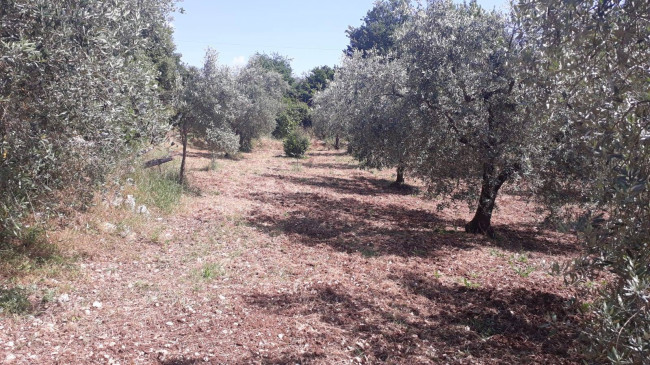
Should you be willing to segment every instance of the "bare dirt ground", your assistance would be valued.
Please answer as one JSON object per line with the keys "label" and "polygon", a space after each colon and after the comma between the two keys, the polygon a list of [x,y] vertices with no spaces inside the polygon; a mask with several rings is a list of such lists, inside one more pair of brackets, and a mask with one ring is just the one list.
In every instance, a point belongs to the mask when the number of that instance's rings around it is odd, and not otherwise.
{"label": "bare dirt ground", "polygon": [[315,145],[304,160],[285,159],[279,143],[265,140],[255,152],[238,161],[221,159],[215,171],[207,171],[209,153],[191,150],[190,182],[202,193],[187,197],[176,213],[162,218],[154,214],[145,221],[135,239],[99,233],[54,232],[51,236],[70,251],[82,252],[71,275],[46,276],[38,285],[56,288],[56,300],[40,304],[37,312],[28,316],[0,317],[0,361],[24,364],[339,364],[362,363],[417,364],[576,363],[580,358],[572,349],[576,340],[576,306],[568,300],[576,293],[564,286],[562,277],[549,276],[548,264],[579,253],[571,237],[540,229],[532,206],[514,196],[501,196],[501,207],[493,220],[499,239],[493,240],[461,232],[462,223],[472,216],[465,205],[437,212],[435,202],[422,197],[415,182],[410,190],[391,188],[392,173],[359,170],[350,156]]}

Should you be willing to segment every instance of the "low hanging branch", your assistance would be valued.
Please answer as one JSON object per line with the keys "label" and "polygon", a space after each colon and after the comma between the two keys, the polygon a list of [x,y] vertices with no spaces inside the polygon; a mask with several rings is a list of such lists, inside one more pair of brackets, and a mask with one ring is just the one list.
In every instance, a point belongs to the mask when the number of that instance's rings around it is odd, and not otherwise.
{"label": "low hanging branch", "polygon": [[166,157],[157,159],[155,159],[151,160],[144,163],[144,167],[146,168],[150,168],[152,167],[161,165],[165,163],[173,161],[173,157],[169,156]]}

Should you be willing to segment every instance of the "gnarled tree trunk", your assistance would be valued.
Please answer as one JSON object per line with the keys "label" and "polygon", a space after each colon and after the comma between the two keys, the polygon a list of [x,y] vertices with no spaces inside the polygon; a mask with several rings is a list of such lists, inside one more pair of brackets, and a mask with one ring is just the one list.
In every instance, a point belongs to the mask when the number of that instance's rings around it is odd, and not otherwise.
{"label": "gnarled tree trunk", "polygon": [[513,173],[517,171],[517,167],[507,167],[502,172],[497,175],[495,166],[491,163],[485,163],[483,169],[483,182],[477,210],[473,219],[465,225],[465,231],[469,233],[484,234],[492,238],[494,237],[494,231],[491,225],[491,220],[497,195],[502,186]]}
{"label": "gnarled tree trunk", "polygon": [[403,185],[405,182],[404,176],[405,170],[405,168],[401,165],[397,167],[397,177],[395,183],[395,185]]}
{"label": "gnarled tree trunk", "polygon": [[340,137],[338,133],[337,133],[335,137],[335,149],[338,150],[340,149]]}

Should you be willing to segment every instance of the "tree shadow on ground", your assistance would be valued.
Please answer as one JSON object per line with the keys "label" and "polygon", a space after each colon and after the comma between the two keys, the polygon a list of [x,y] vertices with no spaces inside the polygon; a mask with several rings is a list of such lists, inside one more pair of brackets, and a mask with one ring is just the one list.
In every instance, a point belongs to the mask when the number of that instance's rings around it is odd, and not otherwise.
{"label": "tree shadow on ground", "polygon": [[263,174],[264,177],[276,179],[299,185],[304,185],[321,188],[325,188],[334,192],[342,194],[369,196],[373,196],[386,194],[411,195],[417,193],[417,189],[408,185],[398,186],[394,185],[394,181],[385,179],[370,178],[363,176],[356,176],[352,178],[345,178],[326,176],[314,176],[304,177],[287,175],[271,174]]}
{"label": "tree shadow on ground", "polygon": [[[555,295],[528,289],[517,289],[510,291],[490,289],[470,289],[457,285],[444,285],[433,279],[425,279],[421,276],[408,272],[400,272],[391,279],[398,283],[409,296],[406,300],[390,300],[379,304],[385,293],[365,292],[361,289],[350,292],[340,285],[319,284],[300,293],[271,295],[260,293],[248,296],[245,301],[275,315],[296,318],[317,315],[323,326],[311,341],[331,342],[332,327],[340,329],[347,339],[367,344],[359,349],[352,349],[351,353],[361,352],[370,363],[389,360],[393,363],[405,363],[410,360],[426,358],[430,361],[452,360],[439,350],[474,361],[525,362],[555,362],[569,357],[568,351],[576,339],[576,335],[566,323],[572,319],[566,308],[566,299]],[[413,306],[413,295],[422,297],[429,302],[428,308]]]}
{"label": "tree shadow on ground", "polygon": [[513,252],[541,252],[553,255],[559,255],[574,254],[580,251],[573,238],[565,237],[561,239],[553,236],[558,233],[539,229],[535,224],[519,224],[515,225],[495,225],[494,228],[498,239],[490,241],[496,246],[505,250]]}
{"label": "tree shadow on ground", "polygon": [[348,153],[344,151],[337,151],[333,150],[331,151],[317,151],[309,152],[308,151],[307,156],[344,156],[348,155]]}
{"label": "tree shadow on ground", "polygon": [[304,166],[309,168],[320,169],[343,170],[363,170],[359,165],[343,163],[321,163],[305,162]]}
{"label": "tree shadow on ground", "polygon": [[296,364],[305,365],[320,361],[322,364],[322,360],[325,356],[325,354],[316,352],[307,352],[299,354],[290,354],[285,353],[275,356],[264,357],[254,354],[248,359],[238,362],[238,364],[245,365],[253,363],[255,364],[268,365],[277,365]]}
{"label": "tree shadow on ground", "polygon": [[[491,245],[490,241],[481,236],[468,234],[448,228],[458,226],[458,221],[447,221],[428,211],[420,209],[412,209],[393,204],[371,203],[352,198],[335,199],[316,193],[278,193],[262,192],[249,195],[256,201],[279,208],[274,210],[282,213],[270,214],[265,209],[248,217],[248,224],[272,236],[280,234],[287,234],[296,242],[312,247],[321,244],[325,244],[339,251],[349,253],[359,253],[368,257],[380,255],[396,255],[406,257],[416,256],[425,257],[445,251],[449,252],[449,248],[468,249],[481,245]],[[517,240],[505,239],[499,242],[499,247],[515,252],[520,252],[524,248],[529,251],[548,252],[553,245],[556,252],[563,252],[574,248],[568,245],[562,246],[530,233],[526,238],[526,243],[522,246]],[[519,237],[527,233],[518,233]]]}
{"label": "tree shadow on ground", "polygon": [[194,365],[204,363],[203,361],[196,359],[175,358],[171,359],[163,360],[159,361],[159,365]]}
{"label": "tree shadow on ground", "polygon": [[[189,151],[187,151],[186,156],[189,158],[200,158],[211,159],[214,157],[213,156],[219,158],[221,154],[218,154],[215,156],[210,152]],[[182,156],[182,152],[175,154],[178,156]]]}
{"label": "tree shadow on ground", "polygon": [[[396,205],[377,205],[350,198],[335,200],[316,193],[251,193],[253,199],[263,203],[277,206],[286,212],[281,215],[274,215],[263,213],[252,214],[248,219],[249,224],[271,235],[282,233],[289,235],[302,244],[312,246],[326,244],[340,251],[350,253],[359,252],[366,256],[375,256],[381,254],[391,254],[403,256],[425,256],[442,247],[434,231],[448,223],[424,210],[406,209]],[[452,245],[461,248],[468,248],[472,245],[460,235],[446,241],[444,246]]]}

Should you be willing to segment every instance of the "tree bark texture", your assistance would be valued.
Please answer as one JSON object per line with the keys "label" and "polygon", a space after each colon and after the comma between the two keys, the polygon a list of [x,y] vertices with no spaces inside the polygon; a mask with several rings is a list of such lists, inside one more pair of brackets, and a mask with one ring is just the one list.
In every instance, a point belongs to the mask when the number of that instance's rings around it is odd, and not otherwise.
{"label": "tree bark texture", "polygon": [[469,233],[482,234],[492,238],[494,237],[494,231],[491,225],[492,214],[495,206],[495,202],[499,191],[502,186],[507,180],[517,169],[510,167],[505,169],[497,175],[495,166],[491,163],[485,163],[483,167],[483,179],[481,193],[479,199],[479,204],[473,219],[465,225],[465,231]]}
{"label": "tree bark texture", "polygon": [[187,124],[183,123],[181,127],[181,140],[183,147],[181,164],[179,176],[179,184],[183,185],[184,181],[185,170],[187,150],[188,138],[188,131]]}
{"label": "tree bark texture", "polygon": [[338,150],[340,149],[340,138],[339,134],[336,134],[335,139],[335,149]]}
{"label": "tree bark texture", "polygon": [[240,134],[240,152],[251,152],[252,148],[252,139],[244,136],[243,134]]}
{"label": "tree bark texture", "polygon": [[403,185],[405,182],[404,176],[405,170],[406,169],[402,166],[398,166],[397,169],[397,177],[395,183],[397,185]]}

